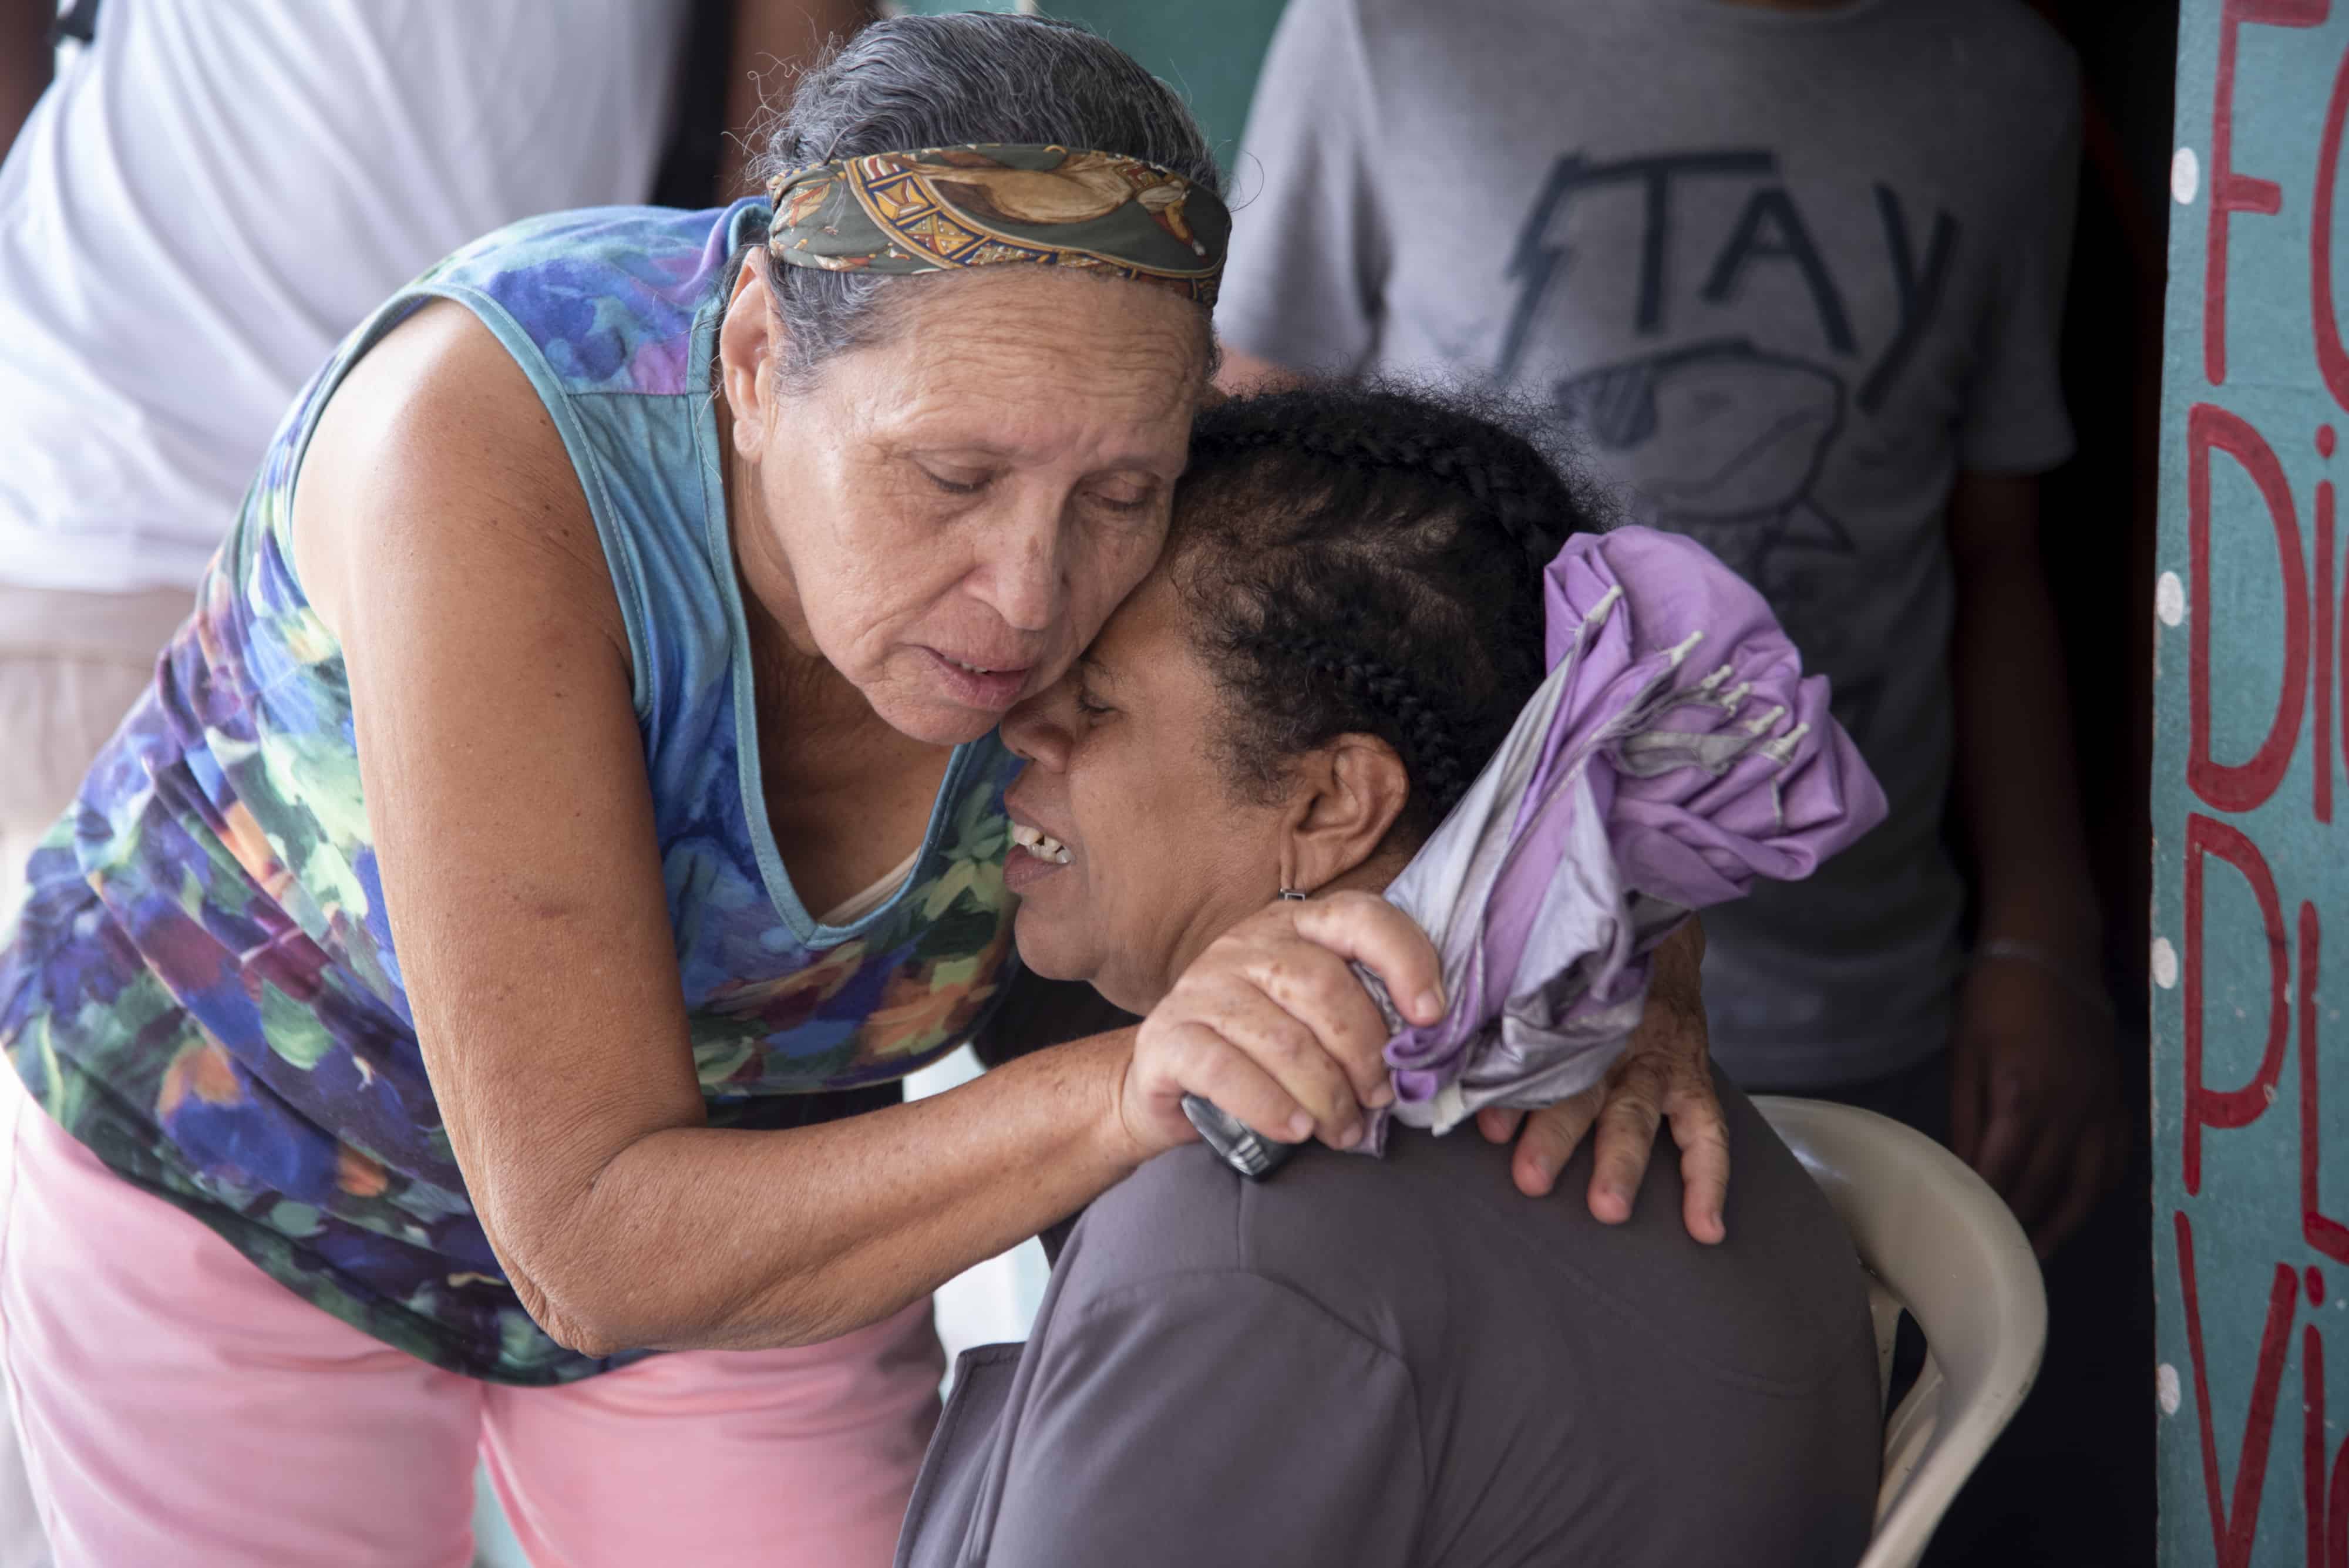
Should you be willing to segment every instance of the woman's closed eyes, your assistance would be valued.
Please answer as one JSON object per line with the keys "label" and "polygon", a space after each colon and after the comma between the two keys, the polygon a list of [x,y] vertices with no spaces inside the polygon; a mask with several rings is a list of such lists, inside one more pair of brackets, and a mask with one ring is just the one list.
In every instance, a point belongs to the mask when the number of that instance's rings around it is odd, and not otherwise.
{"label": "woman's closed eyes", "polygon": [[957,478],[924,467],[920,470],[935,487],[945,493],[957,496],[977,495],[985,489],[991,476],[983,474],[968,478]]}
{"label": "woman's closed eyes", "polygon": [[1074,683],[1072,701],[1075,710],[1090,724],[1102,717],[1114,713],[1116,710],[1112,706],[1098,700],[1087,681],[1081,678]]}
{"label": "woman's closed eyes", "polygon": [[[1128,485],[1120,487],[1088,489],[1082,498],[1097,510],[1122,518],[1141,516],[1153,511],[1160,492],[1155,484]],[[945,471],[917,462],[915,466],[936,491],[952,497],[969,497],[982,494],[996,479],[995,473],[976,470],[961,472]]]}
{"label": "woman's closed eyes", "polygon": [[1150,509],[1157,497],[1156,486],[1141,485],[1108,490],[1095,490],[1090,493],[1090,498],[1104,510],[1121,515],[1139,514]]}

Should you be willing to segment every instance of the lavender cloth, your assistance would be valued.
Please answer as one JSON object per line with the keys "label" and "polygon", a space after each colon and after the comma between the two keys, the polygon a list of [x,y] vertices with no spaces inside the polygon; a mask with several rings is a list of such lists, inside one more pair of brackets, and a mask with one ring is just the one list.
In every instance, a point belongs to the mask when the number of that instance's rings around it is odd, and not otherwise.
{"label": "lavender cloth", "polygon": [[[1851,740],[1829,715],[1827,680],[1803,675],[1800,656],[1759,595],[1697,543],[1641,526],[1572,538],[1545,573],[1548,675],[1482,775],[1385,894],[1427,930],[1440,950],[1450,1010],[1438,1025],[1401,1029],[1385,1050],[1399,1098],[1391,1115],[1441,1134],[1485,1106],[1537,1108],[1596,1084],[1624,1048],[1644,1004],[1653,948],[1692,911],[1742,896],[1755,877],[1798,880],[1885,817],[1885,798]],[[1366,1147],[1383,1148],[1384,1116]]]}

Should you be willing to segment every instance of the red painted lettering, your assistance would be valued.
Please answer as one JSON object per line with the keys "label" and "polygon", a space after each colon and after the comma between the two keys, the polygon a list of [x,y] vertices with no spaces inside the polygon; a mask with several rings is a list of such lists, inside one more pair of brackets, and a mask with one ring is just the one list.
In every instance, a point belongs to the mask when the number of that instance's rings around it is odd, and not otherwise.
{"label": "red painted lettering", "polygon": [[[2189,1195],[2199,1192],[2202,1128],[2238,1128],[2250,1125],[2266,1109],[2281,1074],[2290,1033],[2287,994],[2290,961],[2284,921],[2273,877],[2257,846],[2239,830],[2198,813],[2188,815],[2184,890],[2183,1021],[2184,1096],[2182,1178]],[[2237,1089],[2213,1089],[2203,1084],[2204,862],[2212,854],[2232,865],[2250,887],[2258,904],[2271,958],[2271,1007],[2269,1029],[2260,1065],[2250,1082]]]}
{"label": "red painted lettering", "polygon": [[[2272,795],[2288,767],[2297,739],[2308,683],[2310,622],[2305,564],[2293,500],[2273,450],[2246,421],[2213,404],[2197,403],[2189,412],[2189,537],[2191,587],[2189,652],[2189,747],[2187,781],[2197,795],[2218,809],[2239,813],[2254,809]],[[2212,759],[2209,653],[2211,639],[2211,453],[2214,448],[2231,456],[2258,486],[2274,530],[2282,586],[2284,656],[2282,686],[2268,734],[2248,763],[2223,765]]]}
{"label": "red painted lettering", "polygon": [[2298,1297],[2297,1275],[2288,1265],[2277,1265],[2239,1453],[2231,1508],[2223,1495],[2196,1282],[2191,1229],[2182,1210],[2174,1215],[2180,1282],[2202,1449],[2203,1471],[2219,1568],[2246,1568],[2254,1541],[2282,1375]]}
{"label": "red painted lettering", "polygon": [[2301,27],[2319,25],[2327,18],[2330,0],[2223,0],[2214,91],[2209,179],[2210,205],[2206,245],[2205,317],[2206,379],[2214,386],[2225,380],[2225,302],[2230,214],[2239,211],[2271,215],[2281,211],[2281,189],[2274,182],[2237,173],[2231,166],[2232,119],[2239,26],[2246,23]]}

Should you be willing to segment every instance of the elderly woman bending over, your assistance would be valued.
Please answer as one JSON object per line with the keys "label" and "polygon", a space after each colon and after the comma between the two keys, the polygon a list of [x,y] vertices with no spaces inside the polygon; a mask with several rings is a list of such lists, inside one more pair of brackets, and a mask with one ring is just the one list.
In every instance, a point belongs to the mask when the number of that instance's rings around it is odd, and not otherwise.
{"label": "elderly woman bending over", "polygon": [[[908,1515],[905,1568],[1185,1568],[1201,1563],[1840,1567],[1857,1560],[1869,1530],[1878,1465],[1877,1376],[1858,1264],[1823,1195],[1749,1105],[1731,1093],[1728,1133],[1739,1173],[1723,1246],[1696,1246],[1675,1220],[1678,1175],[1660,1161],[1629,1226],[1523,1202],[1486,1142],[1390,1126],[1384,1159],[1309,1148],[1257,1186],[1196,1145],[1164,1155],[1092,1204],[1063,1251],[1030,1344],[971,1352]],[[1524,737],[1603,736],[1588,797],[1549,794],[1533,817],[1494,812],[1537,870],[1574,867],[1545,913],[1602,913],[1578,937],[1536,931],[1525,949],[1582,947],[1589,962],[1537,977],[1560,1002],[1554,1043],[1528,1049],[1509,1087],[1502,1051],[1393,1075],[1415,1123],[1444,1104],[1570,1083],[1578,1021],[1603,1042],[1634,929],[1689,903],[1718,899],[1754,868],[1795,876],[1880,818],[1883,800],[1755,596],[1691,544],[1645,534],[1557,547],[1588,514],[1526,443],[1452,407],[1390,393],[1307,389],[1203,412],[1167,556],[1063,681],[1013,711],[1004,734],[1032,764],[1009,794],[1024,961],[1146,1013],[1145,1041],[1242,1007],[1205,963],[1284,888],[1320,905],[1404,897],[1429,836],[1475,819]],[[1625,841],[1535,848],[1561,809]],[[1549,660],[1590,628],[1581,667],[1544,680],[1546,595]],[[1269,1088],[1233,1075],[1223,1107],[1247,1115]],[[1608,708],[1651,677],[1671,701]],[[1422,895],[1423,911],[1464,894],[1457,877]],[[1474,973],[1446,966],[1467,1009]]]}
{"label": "elderly woman bending over", "polygon": [[[1018,766],[994,732],[1013,701],[1051,686],[1156,559],[1213,354],[1208,314],[1227,226],[1212,152],[1174,94],[1100,39],[1029,17],[960,15],[875,25],[802,82],[768,151],[774,197],[705,213],[615,208],[538,218],[471,244],[384,306],[292,410],[158,678],[29,866],[30,898],[0,960],[0,1037],[20,1078],[0,1276],[11,1399],[58,1554],[98,1566],[463,1563],[478,1449],[536,1561],[850,1565],[885,1559],[936,1407],[933,1286],[1074,1210],[1179,1137],[1150,1109],[1257,1062],[1284,1090],[1251,1104],[1279,1137],[1346,1137],[1382,1040],[1330,1008],[1359,956],[1409,998],[1433,983],[1430,946],[1396,910],[1358,907],[1258,931],[1288,1005],[1234,1015],[1174,1051],[1111,1032],[905,1106],[895,1081],[985,1026],[1013,974],[1000,794]],[[1699,1050],[1684,1049],[1692,1116],[1710,1121]],[[1635,1096],[1626,1163],[1647,1152]]]}

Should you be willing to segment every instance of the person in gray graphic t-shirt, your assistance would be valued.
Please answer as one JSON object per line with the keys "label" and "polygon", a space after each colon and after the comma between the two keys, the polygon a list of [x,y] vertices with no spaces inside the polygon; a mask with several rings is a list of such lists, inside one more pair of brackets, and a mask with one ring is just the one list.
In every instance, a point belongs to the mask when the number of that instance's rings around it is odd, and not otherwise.
{"label": "person in gray graphic t-shirt", "polygon": [[[1708,917],[1707,997],[1717,1060],[1744,1085],[1875,1102],[1946,1137],[2002,1191],[2044,1248],[2074,1228],[2116,1174],[2126,1148],[2110,1026],[2098,985],[2099,920],[2082,846],[2053,607],[2036,559],[2036,480],[2071,451],[2055,358],[2080,131],[2076,65],[2065,46],[2014,0],[1292,0],[1270,54],[1247,132],[1230,268],[1218,314],[1236,386],[1283,370],[1375,369],[1498,383],[1545,400],[1619,490],[1629,517],[1693,535],[1761,588],[1817,670],[1891,799],[1891,819],[1807,883],[1764,887],[1747,903]],[[1975,900],[1944,837],[1953,784]]]}

